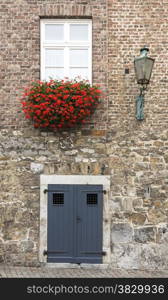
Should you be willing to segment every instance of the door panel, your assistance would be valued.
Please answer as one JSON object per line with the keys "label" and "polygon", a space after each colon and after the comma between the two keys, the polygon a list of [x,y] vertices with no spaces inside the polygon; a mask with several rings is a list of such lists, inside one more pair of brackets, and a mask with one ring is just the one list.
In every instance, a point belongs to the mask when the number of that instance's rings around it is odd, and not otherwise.
{"label": "door panel", "polygon": [[102,263],[102,194],[102,186],[96,185],[88,186],[79,186],[77,194],[77,214],[80,219],[77,223],[77,255],[79,262],[83,262]]}
{"label": "door panel", "polygon": [[50,189],[48,200],[48,262],[71,262],[73,257],[74,249],[73,225],[74,219],[73,202],[72,185],[49,185],[49,191]]}

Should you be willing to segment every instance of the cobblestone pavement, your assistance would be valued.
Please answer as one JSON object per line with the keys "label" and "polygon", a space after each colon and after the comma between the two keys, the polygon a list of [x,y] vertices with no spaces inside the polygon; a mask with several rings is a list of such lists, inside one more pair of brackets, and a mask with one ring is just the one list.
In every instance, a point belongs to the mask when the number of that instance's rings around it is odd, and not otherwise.
{"label": "cobblestone pavement", "polygon": [[79,268],[75,269],[71,268],[67,269],[63,268],[47,267],[16,267],[4,265],[0,265],[0,278],[168,278],[168,270],[137,270],[113,269],[109,268],[101,270],[99,269],[87,269]]}

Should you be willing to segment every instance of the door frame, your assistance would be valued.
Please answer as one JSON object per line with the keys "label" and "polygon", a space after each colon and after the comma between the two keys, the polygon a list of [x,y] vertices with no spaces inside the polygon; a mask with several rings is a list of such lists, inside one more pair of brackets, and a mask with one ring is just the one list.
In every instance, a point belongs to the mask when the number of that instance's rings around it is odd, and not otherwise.
{"label": "door frame", "polygon": [[[110,249],[110,218],[108,201],[110,193],[110,176],[106,175],[67,175],[40,175],[40,230],[39,253],[39,261],[42,263],[49,264],[51,263],[47,263],[47,256],[43,254],[46,249],[47,251],[47,227],[48,221],[47,219],[48,215],[47,211],[48,207],[48,193],[46,192],[49,184],[68,184],[75,185],[73,184],[88,185],[86,184],[95,185],[103,185],[103,190],[105,191],[103,195],[103,218],[102,222],[103,242],[102,240],[103,250],[106,254],[103,258],[103,264],[107,264],[110,263],[111,252]],[[58,262],[53,264],[59,264]]]}

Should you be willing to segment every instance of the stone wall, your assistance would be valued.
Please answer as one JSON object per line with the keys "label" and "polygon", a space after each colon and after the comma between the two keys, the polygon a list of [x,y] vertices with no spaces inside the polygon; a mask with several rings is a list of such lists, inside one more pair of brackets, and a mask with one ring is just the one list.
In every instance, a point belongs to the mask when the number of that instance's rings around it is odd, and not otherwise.
{"label": "stone wall", "polygon": [[[167,55],[168,5],[167,0],[89,0],[81,1],[69,0],[65,1],[57,0],[1,0],[0,7],[1,48],[0,67],[1,94],[0,99],[1,122],[0,127],[0,170],[1,186],[0,209],[0,262],[27,265],[35,265],[39,263],[38,255],[39,243],[39,219],[40,201],[39,184],[40,174],[58,174],[97,175],[104,174],[111,175],[111,191],[109,201],[109,221],[111,228],[111,266],[122,268],[168,268],[167,248],[168,234],[168,134],[167,81],[168,59]],[[34,79],[39,79],[40,73],[40,17],[92,17],[93,23],[93,83],[100,84],[108,95],[93,117],[92,122],[79,129],[55,133],[42,131],[33,128],[30,122],[24,119],[23,114],[17,113],[20,109],[19,97],[24,86]],[[150,85],[145,97],[144,121],[136,121],[135,116],[135,99],[138,94],[138,89],[135,79],[133,64],[134,56],[139,55],[139,49],[146,44],[150,47],[150,56],[156,59]]]}

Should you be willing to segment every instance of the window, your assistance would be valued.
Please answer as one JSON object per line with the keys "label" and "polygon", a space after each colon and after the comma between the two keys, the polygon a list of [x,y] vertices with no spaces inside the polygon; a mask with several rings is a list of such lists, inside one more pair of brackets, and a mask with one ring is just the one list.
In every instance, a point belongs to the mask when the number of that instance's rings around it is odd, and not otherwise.
{"label": "window", "polygon": [[53,196],[53,205],[55,205],[60,206],[64,204],[64,194],[62,193],[54,193]]}
{"label": "window", "polygon": [[87,205],[97,205],[98,201],[98,195],[95,193],[90,193],[92,194],[87,194]]}
{"label": "window", "polygon": [[58,79],[62,79],[67,76],[69,79],[73,79],[78,76],[83,79],[88,79],[91,83],[91,71],[92,67],[91,64],[92,60],[91,55],[91,31],[92,33],[91,24],[92,26],[91,20],[75,19],[64,20],[64,19],[55,20],[43,19],[41,22],[41,80]]}

